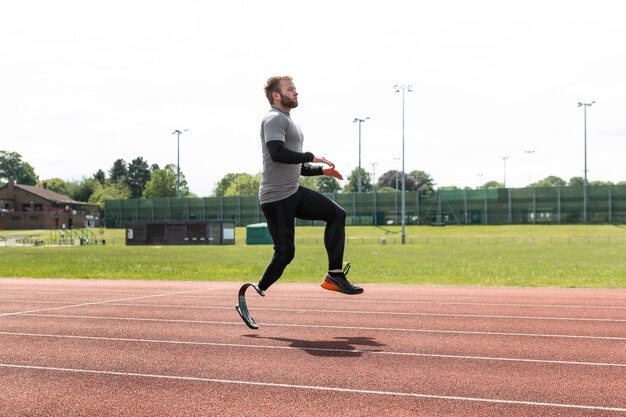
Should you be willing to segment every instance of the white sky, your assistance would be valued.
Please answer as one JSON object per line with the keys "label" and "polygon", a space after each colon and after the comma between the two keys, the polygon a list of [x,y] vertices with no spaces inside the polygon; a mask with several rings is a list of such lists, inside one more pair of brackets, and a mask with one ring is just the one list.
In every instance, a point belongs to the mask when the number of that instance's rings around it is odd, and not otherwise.
{"label": "white sky", "polygon": [[504,181],[503,156],[510,156],[506,163],[507,186],[520,187],[554,174],[566,180],[584,173],[583,109],[576,102],[598,102],[587,110],[589,180],[626,181],[626,23],[626,4],[619,0],[503,0],[379,1],[359,0],[273,1],[109,0],[105,2],[32,0],[4,2],[0,7],[0,150],[19,152],[42,179],[80,180],[102,169],[107,172],[118,157],[129,162],[140,155],[150,164],[176,163],[176,129],[190,129],[181,136],[180,163],[193,193],[206,197],[225,174],[236,172],[258,173],[261,169],[259,123],[269,106],[261,88],[269,75],[291,74],[298,89],[300,105],[291,115],[305,133],[305,149],[334,162],[345,177],[358,165],[358,125],[353,118],[372,117],[362,125],[362,167],[371,172],[375,162],[375,177],[391,169],[400,169],[402,97],[391,88],[396,84],[413,84],[414,92],[405,95],[405,169],[428,171],[439,185],[476,186],[489,180]]}

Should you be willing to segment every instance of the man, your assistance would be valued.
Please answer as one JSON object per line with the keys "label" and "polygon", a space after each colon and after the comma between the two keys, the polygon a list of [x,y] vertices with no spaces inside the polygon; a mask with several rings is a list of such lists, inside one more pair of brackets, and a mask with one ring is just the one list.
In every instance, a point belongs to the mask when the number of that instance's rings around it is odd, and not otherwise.
{"label": "man", "polygon": [[[295,255],[295,218],[325,221],[324,243],[328,257],[328,271],[325,275],[321,284],[322,288],[347,294],[361,294],[363,289],[350,283],[346,278],[349,268],[349,264],[342,270],[345,239],[345,211],[332,200],[318,192],[299,186],[300,175],[308,176],[323,175],[343,179],[342,175],[337,171],[334,164],[325,158],[309,152],[303,152],[303,135],[298,125],[291,120],[290,111],[298,106],[298,93],[291,77],[287,76],[269,77],[264,89],[267,99],[272,107],[263,119],[261,126],[261,141],[263,161],[263,170],[259,193],[260,204],[268,225],[274,244],[274,254],[258,285],[260,291],[265,291],[278,280]],[[310,162],[325,164],[315,166]]]}

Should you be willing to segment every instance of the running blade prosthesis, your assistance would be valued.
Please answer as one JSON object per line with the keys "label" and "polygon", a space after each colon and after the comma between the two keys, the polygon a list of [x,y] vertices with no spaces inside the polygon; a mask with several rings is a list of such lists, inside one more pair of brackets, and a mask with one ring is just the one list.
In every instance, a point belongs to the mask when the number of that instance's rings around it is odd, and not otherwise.
{"label": "running blade prosthesis", "polygon": [[237,311],[247,326],[252,329],[258,329],[258,325],[250,315],[247,306],[245,297],[245,293],[248,287],[253,287],[260,296],[265,296],[264,292],[255,285],[250,283],[246,283],[241,287],[239,291],[238,298],[239,304],[235,307]]}

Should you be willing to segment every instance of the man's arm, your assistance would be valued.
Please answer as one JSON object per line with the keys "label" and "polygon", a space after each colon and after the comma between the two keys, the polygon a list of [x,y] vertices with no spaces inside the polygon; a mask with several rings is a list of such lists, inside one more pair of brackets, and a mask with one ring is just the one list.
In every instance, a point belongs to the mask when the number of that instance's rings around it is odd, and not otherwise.
{"label": "man's arm", "polygon": [[302,153],[293,151],[285,147],[285,143],[280,140],[272,140],[265,143],[273,162],[285,163],[286,164],[295,164],[312,162],[314,158],[314,154],[310,152],[306,152]]}

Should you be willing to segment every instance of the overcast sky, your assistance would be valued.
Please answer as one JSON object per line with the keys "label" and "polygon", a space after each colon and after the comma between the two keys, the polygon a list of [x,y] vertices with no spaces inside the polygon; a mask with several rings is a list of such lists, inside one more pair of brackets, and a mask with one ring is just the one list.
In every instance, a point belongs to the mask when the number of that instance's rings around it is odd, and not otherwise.
{"label": "overcast sky", "polygon": [[476,186],[492,179],[517,188],[554,174],[566,180],[584,174],[584,116],[576,102],[597,102],[587,109],[588,180],[626,181],[626,6],[620,0],[524,0],[373,1],[363,0],[269,2],[265,1],[109,0],[105,2],[32,0],[4,2],[0,8],[0,123],[2,127],[0,150],[19,152],[42,179],[80,180],[102,169],[107,172],[119,157],[128,162],[139,156],[162,167],[177,160],[176,129],[189,129],[180,138],[180,164],[192,192],[207,197],[218,181],[228,173],[261,172],[259,124],[269,106],[261,89],[269,75],[293,75],[301,105],[291,113],[305,134],[305,149],[334,162],[345,177],[358,165],[358,125],[352,119],[370,117],[362,126],[362,167],[378,176],[402,165],[402,94],[394,92],[393,85],[413,85],[413,92],[405,94],[405,170],[426,170],[438,185]]}

